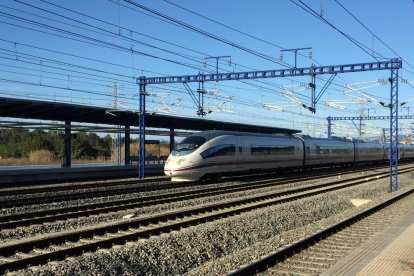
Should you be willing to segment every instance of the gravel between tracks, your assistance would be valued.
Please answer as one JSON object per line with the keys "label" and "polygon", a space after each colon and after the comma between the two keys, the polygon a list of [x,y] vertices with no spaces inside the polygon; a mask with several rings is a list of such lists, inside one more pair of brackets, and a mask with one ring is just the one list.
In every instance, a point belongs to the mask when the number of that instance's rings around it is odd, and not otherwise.
{"label": "gravel between tracks", "polygon": [[[74,259],[46,265],[33,270],[29,269],[21,271],[25,275],[177,275],[221,275],[241,265],[268,253],[340,220],[365,208],[393,195],[387,192],[389,181],[386,179],[363,185],[310,198],[265,208],[233,217],[192,227],[144,240],[81,256]],[[399,175],[400,192],[412,186],[413,179],[411,174]],[[356,208],[349,200],[356,198],[371,199],[370,203]]]}
{"label": "gravel between tracks", "polygon": [[[127,210],[79,218],[80,219],[69,219],[65,221],[46,223],[29,227],[18,227],[14,229],[0,231],[0,241],[5,242],[23,238],[31,237],[48,233],[57,232],[73,229],[114,221],[122,220],[125,215],[133,214],[138,217],[152,215],[174,210],[202,205],[215,202],[223,201],[231,199],[240,199],[255,194],[275,191],[275,186],[269,187],[228,194],[224,193],[221,195],[203,198],[153,206]],[[121,196],[110,197],[81,200],[75,201],[80,205],[90,203],[95,203],[130,198],[137,198],[152,195],[156,195],[168,192],[177,192],[190,191],[200,189],[200,185],[196,187],[189,187],[178,189],[173,189],[166,191],[162,191],[146,192]],[[55,204],[44,204],[27,207],[9,208],[14,210],[12,211],[2,210],[7,213],[16,213],[30,211],[35,211],[62,207],[65,202],[59,202]],[[278,191],[281,191],[295,187],[309,185],[313,183],[320,183],[320,180],[313,180],[297,183],[287,184],[277,187]],[[202,188],[208,188],[221,187],[224,185],[230,185],[236,183],[221,183],[202,186]],[[337,180],[337,177],[331,177],[327,180]],[[71,201],[68,207],[75,203]],[[345,178],[345,175],[340,177]]]}
{"label": "gravel between tracks", "polygon": [[[173,188],[161,190],[127,193],[116,195],[111,195],[99,197],[94,197],[82,199],[66,200],[68,201],[60,200],[60,201],[42,204],[35,204],[26,206],[6,208],[0,209],[0,216],[4,216],[8,215],[17,214],[24,212],[47,210],[51,208],[57,208],[75,206],[101,202],[105,202],[117,200],[136,198],[167,193],[191,191],[207,188],[221,187],[241,183],[243,183],[235,181],[233,182],[224,182],[212,184],[199,184],[178,188]],[[167,182],[162,183],[128,184],[124,184],[117,186],[105,187],[105,184],[101,187],[76,189],[72,191],[61,191],[32,194],[23,194],[8,196],[0,196],[0,200],[5,201],[9,200],[37,198],[43,196],[49,196],[53,195],[58,196],[65,196],[69,194],[82,194],[83,192],[100,191],[105,191],[113,189],[120,189],[124,187],[138,186],[147,187],[162,184],[166,184]],[[318,182],[318,180],[312,180],[314,181],[303,182],[300,184],[309,184],[313,182]],[[344,177],[351,177],[351,174],[344,173],[340,174]],[[71,185],[68,183],[64,185]],[[331,178],[335,180],[335,177]],[[56,185],[61,186],[62,184]],[[290,185],[292,188],[293,184]]]}

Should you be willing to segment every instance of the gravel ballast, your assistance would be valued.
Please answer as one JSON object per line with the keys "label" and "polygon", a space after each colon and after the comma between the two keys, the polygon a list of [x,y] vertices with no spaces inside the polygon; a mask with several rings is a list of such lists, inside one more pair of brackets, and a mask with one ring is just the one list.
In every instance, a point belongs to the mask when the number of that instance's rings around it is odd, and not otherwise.
{"label": "gravel ballast", "polygon": [[[246,263],[314,232],[394,195],[388,193],[389,180],[385,179],[310,198],[299,200],[257,210],[222,220],[188,228],[148,239],[138,241],[106,250],[99,250],[95,253],[83,255],[72,260],[66,260],[53,265],[49,264],[34,270],[28,269],[21,272],[25,275],[170,275],[221,275]],[[401,174],[399,178],[400,192],[413,186],[411,174]],[[351,203],[351,199],[371,199],[369,203],[356,207]]]}
{"label": "gravel ballast", "polygon": [[[0,232],[0,240],[6,242],[24,238],[37,236],[46,234],[95,225],[99,223],[105,223],[122,220],[124,216],[127,216],[132,214],[136,217],[141,217],[158,214],[174,210],[175,211],[185,208],[200,206],[206,204],[233,199],[239,199],[255,194],[279,191],[280,192],[300,186],[305,186],[320,183],[319,179],[301,182],[260,188],[234,193],[224,193],[221,195],[183,201],[140,208],[102,214],[56,222],[46,223],[39,225],[28,227],[19,227],[15,229],[6,230]],[[108,198],[99,198],[76,201],[79,205],[90,203],[92,202],[97,203],[118,199],[119,196]],[[58,208],[63,206],[65,202],[59,202],[55,204],[49,204],[35,205],[28,207],[32,212],[36,207],[42,209]],[[137,198],[150,195],[160,195],[161,191],[156,191],[151,193],[146,192],[134,195]],[[202,186],[202,188],[211,188],[234,184],[236,183],[225,183],[223,184],[213,184]],[[13,208],[13,213],[17,213],[27,211],[25,207]],[[194,187],[186,187],[185,191],[201,189],[195,185]],[[324,182],[329,181],[337,180],[336,176],[328,179],[324,179]],[[183,190],[174,189],[173,192],[183,192]],[[135,197],[131,193],[128,198]],[[75,202],[69,201],[71,206]],[[172,191],[163,191],[167,193]],[[349,175],[344,177],[352,177]]]}

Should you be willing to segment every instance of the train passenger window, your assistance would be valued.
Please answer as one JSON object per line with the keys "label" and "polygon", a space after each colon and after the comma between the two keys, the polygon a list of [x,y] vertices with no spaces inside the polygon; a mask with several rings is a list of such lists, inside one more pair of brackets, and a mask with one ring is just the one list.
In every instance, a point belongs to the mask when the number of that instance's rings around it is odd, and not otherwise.
{"label": "train passenger window", "polygon": [[200,154],[203,159],[219,156],[232,156],[236,154],[236,146],[234,145],[228,144],[224,144],[222,145],[218,145],[210,148],[204,151]]}
{"label": "train passenger window", "polygon": [[277,146],[273,145],[269,146],[263,145],[251,145],[251,155],[293,155],[295,151],[295,147],[293,146]]}
{"label": "train passenger window", "polygon": [[332,153],[337,154],[348,154],[352,152],[353,151],[349,148],[333,148],[332,151]]}
{"label": "train passenger window", "polygon": [[331,148],[326,146],[317,146],[316,149],[316,153],[319,154],[323,154],[325,155],[330,154],[331,150]]}

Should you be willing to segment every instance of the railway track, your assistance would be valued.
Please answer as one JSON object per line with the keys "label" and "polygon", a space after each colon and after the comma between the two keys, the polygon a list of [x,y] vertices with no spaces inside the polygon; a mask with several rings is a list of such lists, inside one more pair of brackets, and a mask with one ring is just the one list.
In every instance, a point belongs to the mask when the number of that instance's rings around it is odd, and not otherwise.
{"label": "railway track", "polygon": [[[58,208],[41,211],[28,212],[4,216],[0,216],[0,228],[5,229],[10,229],[16,227],[55,221],[60,220],[66,220],[72,218],[77,218],[130,209],[146,207],[155,205],[175,202],[219,195],[225,193],[233,193],[288,184],[298,182],[298,178],[283,180],[274,179],[263,181],[257,181],[246,183],[202,189],[192,191],[176,192],[143,197],[96,203],[70,207]],[[301,178],[300,181],[307,181],[320,179],[318,175]],[[366,175],[353,179],[363,179],[367,177]],[[329,174],[324,177],[330,177],[333,175]],[[341,183],[341,181],[337,181],[333,183]]]}
{"label": "railway track", "polygon": [[106,181],[78,182],[59,184],[49,184],[40,186],[30,187],[25,186],[21,187],[9,187],[0,190],[0,196],[8,196],[24,194],[29,194],[44,193],[64,191],[70,191],[84,189],[102,188],[103,187],[109,188],[118,186],[138,184],[143,185],[169,181],[170,177],[151,177],[143,180],[137,179],[122,179]]}
{"label": "railway track", "polygon": [[[81,185],[81,188],[74,190],[67,187],[42,187],[30,189],[18,189],[0,191],[0,196],[4,196],[4,198],[0,200],[0,208],[7,208],[43,204],[62,201],[86,199],[116,195],[143,192],[149,192],[153,191],[177,188],[183,188],[202,184],[200,183],[177,183],[165,182],[159,183],[157,179],[152,179],[147,182],[133,182],[133,180],[128,180],[126,185],[130,184],[132,186],[122,186],[125,184],[114,183],[110,182],[105,184],[95,183],[85,185]],[[323,176],[329,176],[336,175],[344,170],[335,171],[317,171],[307,176],[305,173],[305,178],[315,178]],[[299,179],[303,178],[303,172],[295,175],[288,175],[283,178],[279,177],[272,181],[288,179]],[[371,166],[368,168],[360,168],[350,171],[353,173],[368,171],[384,167],[384,166]],[[240,176],[227,179],[230,180],[245,179],[246,176]],[[248,179],[252,179],[258,176],[256,175],[251,175],[246,178]],[[20,198],[9,198],[9,196],[15,195],[18,194]],[[87,190],[87,188],[102,188],[98,190]],[[49,194],[56,191],[65,193],[57,194]],[[73,193],[68,193],[64,191],[73,191]],[[350,174],[349,170],[344,172]],[[259,177],[263,177],[263,175],[258,175]],[[105,191],[101,189],[105,187]],[[78,188],[79,184],[75,186]],[[28,194],[25,193],[29,190]],[[39,195],[33,195],[39,193]]]}
{"label": "railway track", "polygon": [[[356,180],[339,181],[335,183],[327,183],[314,186],[281,192],[270,192],[258,195],[208,204],[201,206],[186,208],[180,210],[167,212],[162,214],[103,224],[84,228],[45,235],[2,244],[0,248],[1,255],[0,260],[0,273],[5,273],[6,271],[22,269],[30,265],[36,265],[45,263],[50,260],[59,260],[71,255],[79,255],[86,251],[92,251],[102,248],[107,248],[117,244],[123,244],[129,241],[179,229],[185,227],[236,215],[269,206],[346,188],[382,178],[388,177],[388,173],[382,173],[382,175],[360,178]],[[413,169],[400,169],[400,174],[413,171]]]}
{"label": "railway track", "polygon": [[[241,267],[237,270],[231,272],[228,274],[232,276],[259,275],[320,275],[332,265],[388,226],[397,217],[406,210],[411,210],[414,188],[376,205],[353,216],[337,223],[321,231],[307,237],[251,263]],[[411,195],[411,199],[406,198]],[[399,206],[395,203],[401,203]]]}

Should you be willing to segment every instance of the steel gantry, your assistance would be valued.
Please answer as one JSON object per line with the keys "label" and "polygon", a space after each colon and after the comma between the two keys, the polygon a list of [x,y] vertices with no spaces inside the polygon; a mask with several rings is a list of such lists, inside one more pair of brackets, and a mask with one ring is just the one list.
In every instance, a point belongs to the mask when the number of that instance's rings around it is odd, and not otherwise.
{"label": "steel gantry", "polygon": [[[158,77],[140,77],[137,81],[139,85],[140,94],[139,115],[139,128],[140,132],[139,141],[139,178],[144,178],[145,162],[145,104],[146,86],[159,84],[176,83],[189,84],[187,83],[198,82],[200,86],[206,82],[212,82],[236,80],[275,78],[309,76],[312,78],[313,89],[316,89],[315,81],[316,75],[321,75],[325,74],[334,75],[343,73],[372,71],[383,70],[391,70],[391,76],[390,80],[391,86],[391,106],[397,106],[398,82],[398,70],[402,67],[402,63],[401,59],[390,59],[392,60],[366,63],[349,64],[343,65],[319,66],[314,66],[302,68],[296,68],[269,70],[241,72],[220,73]],[[396,114],[392,110],[391,115],[391,132],[397,128],[398,122],[395,118]],[[321,96],[313,92],[312,95],[312,107],[317,103],[316,98]],[[396,179],[396,167],[393,171]],[[199,110],[202,110],[202,106],[198,106]],[[330,82],[334,79],[331,75]]]}
{"label": "steel gantry", "polygon": [[[331,137],[333,133],[332,130],[332,121],[355,121],[374,120],[390,120],[392,116],[349,116],[337,117],[333,117],[329,116],[331,117],[327,117],[328,125],[327,129],[328,129],[327,133],[328,137]],[[405,119],[414,119],[414,115],[400,115],[396,117],[398,120]]]}

